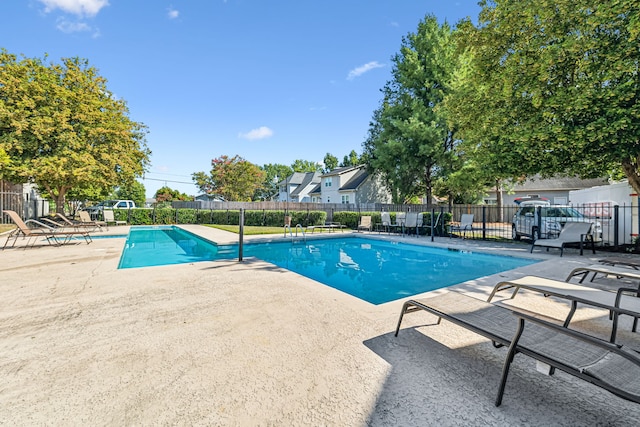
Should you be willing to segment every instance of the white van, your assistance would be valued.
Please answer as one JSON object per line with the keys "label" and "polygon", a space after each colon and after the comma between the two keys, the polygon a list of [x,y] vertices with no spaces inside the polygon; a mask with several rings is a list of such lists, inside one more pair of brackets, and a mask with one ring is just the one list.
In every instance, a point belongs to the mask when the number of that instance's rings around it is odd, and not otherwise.
{"label": "white van", "polygon": [[[600,241],[602,237],[602,228],[600,223],[587,217],[573,207],[564,205],[551,205],[549,202],[537,200],[535,201],[526,201],[521,203],[512,220],[512,239],[519,240],[523,237],[533,240],[558,237],[563,226],[568,222],[592,222],[594,225],[592,229],[592,233],[594,237],[594,241]],[[538,218],[538,211],[540,215]]]}

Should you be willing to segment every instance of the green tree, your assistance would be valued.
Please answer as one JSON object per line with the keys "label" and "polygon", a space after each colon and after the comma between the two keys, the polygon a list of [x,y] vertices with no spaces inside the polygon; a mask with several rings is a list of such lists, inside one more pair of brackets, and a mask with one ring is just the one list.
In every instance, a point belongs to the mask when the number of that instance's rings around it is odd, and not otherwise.
{"label": "green tree", "polygon": [[322,172],[322,166],[315,162],[305,160],[297,159],[292,163],[291,167],[294,172],[299,172],[303,173],[308,172]]}
{"label": "green tree", "polygon": [[[640,87],[638,68],[640,61],[640,9],[635,1],[596,2],[583,0],[534,1],[498,0],[483,1],[478,28],[466,28],[466,43],[473,51],[473,83],[467,87],[478,90],[472,96],[477,113],[471,116],[465,134],[473,134],[483,156],[491,156],[501,170],[515,178],[537,174],[548,176],[560,173],[585,177],[605,176],[613,170],[622,169],[635,191],[640,191],[640,109],[638,102]],[[471,113],[472,105],[466,110]]]}
{"label": "green tree", "polygon": [[146,196],[146,191],[144,185],[138,181],[134,180],[129,183],[127,183],[120,187],[115,191],[116,197],[117,199],[132,200],[135,202],[136,206],[141,207],[145,206]]}
{"label": "green tree", "polygon": [[339,162],[337,157],[327,152],[323,160],[324,166],[322,172],[326,173],[338,167]]}
{"label": "green tree", "polygon": [[352,150],[349,154],[344,156],[343,159],[342,163],[339,165],[342,167],[354,166],[358,166],[360,163],[360,159],[356,151]]}
{"label": "green tree", "polygon": [[447,23],[439,25],[435,16],[429,15],[419,23],[417,32],[403,37],[400,52],[393,57],[392,80],[384,86],[382,104],[374,113],[368,137],[363,146],[369,169],[380,173],[396,202],[401,202],[425,194],[430,203],[435,180],[447,170],[445,166],[450,164],[454,145],[453,132],[448,127],[443,109],[438,109],[447,92],[456,61],[451,29]]}
{"label": "green tree", "polygon": [[279,191],[278,187],[278,183],[293,173],[293,169],[287,165],[279,164],[264,164],[261,169],[265,172],[265,178],[262,186],[256,192],[254,199],[257,200],[265,200],[272,199],[277,196]]}
{"label": "green tree", "polygon": [[222,196],[225,200],[232,201],[251,201],[256,191],[263,185],[266,174],[260,167],[249,162],[237,155],[232,158],[224,155],[212,160],[212,168],[209,176],[204,172],[197,172],[192,175],[193,180],[201,191],[207,194],[214,194]]}
{"label": "green tree", "polygon": [[169,203],[172,201],[193,201],[194,197],[187,194],[171,188],[167,186],[162,186],[164,187],[159,188],[154,195],[157,203]]}
{"label": "green tree", "polygon": [[131,182],[143,173],[149,161],[150,151],[145,144],[146,126],[130,119],[125,101],[115,98],[107,88],[107,81],[83,58],[63,58],[60,64],[45,65],[44,60],[36,58],[18,58],[2,49],[0,53],[0,148],[4,150],[12,161],[2,169],[4,178],[14,182],[35,182],[41,191],[56,200],[56,210],[63,213],[66,194],[71,190],[104,196],[116,187]]}

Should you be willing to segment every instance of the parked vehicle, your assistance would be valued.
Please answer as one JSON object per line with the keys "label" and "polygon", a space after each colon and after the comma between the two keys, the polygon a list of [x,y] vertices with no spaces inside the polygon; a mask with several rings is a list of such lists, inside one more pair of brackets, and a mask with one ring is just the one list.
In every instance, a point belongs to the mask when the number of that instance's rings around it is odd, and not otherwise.
{"label": "parked vehicle", "polygon": [[519,240],[524,237],[532,240],[554,238],[558,237],[563,226],[568,222],[592,222],[594,225],[591,230],[595,241],[600,241],[602,237],[602,228],[600,222],[590,219],[574,208],[570,206],[558,205],[552,205],[547,202],[538,200],[534,201],[526,201],[521,203],[513,218],[512,225],[512,239]]}
{"label": "parked vehicle", "polygon": [[99,203],[95,205],[87,207],[84,210],[89,212],[93,220],[100,215],[104,209],[131,209],[136,208],[135,202],[131,200],[107,200]]}

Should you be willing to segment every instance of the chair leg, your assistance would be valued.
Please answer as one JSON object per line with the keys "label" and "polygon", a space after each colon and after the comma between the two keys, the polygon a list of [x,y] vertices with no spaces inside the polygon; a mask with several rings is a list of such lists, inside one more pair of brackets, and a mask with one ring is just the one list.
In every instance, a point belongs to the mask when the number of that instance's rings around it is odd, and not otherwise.
{"label": "chair leg", "polygon": [[519,326],[517,331],[512,341],[507,355],[505,361],[502,372],[498,393],[496,398],[495,405],[497,407],[501,405],[503,397],[510,366],[516,353],[517,343],[524,330],[524,319],[520,318],[519,321]]}

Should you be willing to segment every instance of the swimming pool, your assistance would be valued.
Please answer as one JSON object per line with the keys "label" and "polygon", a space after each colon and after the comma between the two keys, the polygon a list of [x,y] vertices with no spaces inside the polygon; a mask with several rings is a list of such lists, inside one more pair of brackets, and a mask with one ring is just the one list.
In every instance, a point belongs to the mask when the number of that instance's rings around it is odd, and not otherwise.
{"label": "swimming pool", "polygon": [[[292,271],[374,304],[379,304],[429,291],[538,262],[535,260],[414,245],[401,242],[392,242],[356,237],[302,241],[244,244],[244,256],[252,256]],[[221,259],[232,259],[238,256],[238,245],[217,245],[176,227],[155,227],[151,228],[132,228],[120,261],[119,269]]]}

